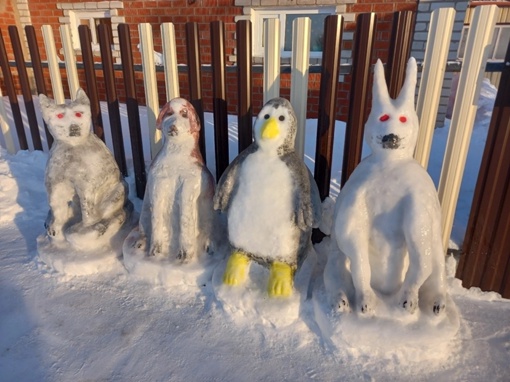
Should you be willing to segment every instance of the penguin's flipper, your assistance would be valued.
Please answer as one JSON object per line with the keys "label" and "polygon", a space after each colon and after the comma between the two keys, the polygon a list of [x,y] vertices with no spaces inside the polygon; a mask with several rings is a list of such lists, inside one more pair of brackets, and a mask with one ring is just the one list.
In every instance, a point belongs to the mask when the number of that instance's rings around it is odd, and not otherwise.
{"label": "penguin's flipper", "polygon": [[292,295],[293,289],[293,271],[290,265],[280,262],[275,262],[271,264],[270,273],[267,289],[269,297],[288,297]]}
{"label": "penguin's flipper", "polygon": [[318,187],[314,178],[308,168],[307,168],[310,184],[310,190],[312,206],[313,219],[312,228],[318,228],[321,222],[322,216],[322,205],[320,193]]}
{"label": "penguin's flipper", "polygon": [[240,153],[229,165],[219,179],[214,197],[214,209],[224,212],[228,209],[233,194],[237,191],[239,178],[239,170],[246,157],[256,151],[257,147],[256,143],[253,143]]}

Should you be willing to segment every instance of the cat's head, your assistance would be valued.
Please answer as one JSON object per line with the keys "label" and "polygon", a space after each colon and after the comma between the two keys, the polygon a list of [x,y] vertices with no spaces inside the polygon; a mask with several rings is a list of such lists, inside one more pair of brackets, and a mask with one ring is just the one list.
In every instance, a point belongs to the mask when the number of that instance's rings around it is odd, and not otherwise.
{"label": "cat's head", "polygon": [[389,94],[384,74],[383,63],[379,59],[375,65],[372,95],[372,109],[365,126],[365,140],[373,152],[394,157],[412,157],[416,146],[419,127],[419,121],[415,109],[414,101],[417,77],[417,65],[415,59],[411,57],[406,65],[406,77],[399,95],[396,99],[392,99]]}
{"label": "cat's head", "polygon": [[91,118],[90,101],[86,94],[82,89],[78,89],[75,100],[67,104],[57,105],[55,101],[42,94],[39,95],[39,99],[43,118],[46,123],[51,134],[56,141],[64,142],[73,145],[79,144],[86,140],[91,132]]}
{"label": "cat's head", "polygon": [[200,121],[193,105],[183,98],[174,98],[162,108],[157,119],[157,128],[162,131],[164,139],[167,140],[177,141],[191,137],[197,142],[200,134]]}

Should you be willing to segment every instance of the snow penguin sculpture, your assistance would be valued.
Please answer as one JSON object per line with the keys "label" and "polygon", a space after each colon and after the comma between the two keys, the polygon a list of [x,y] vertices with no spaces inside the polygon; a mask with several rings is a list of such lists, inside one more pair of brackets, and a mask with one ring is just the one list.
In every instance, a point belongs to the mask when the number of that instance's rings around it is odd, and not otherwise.
{"label": "snow penguin sculpture", "polygon": [[146,189],[139,222],[140,237],[136,242],[136,246],[147,248],[147,255],[162,258],[168,258],[172,256],[182,262],[188,262],[204,251],[212,240],[214,180],[201,155],[198,142],[200,131],[200,121],[194,108],[186,99],[174,98],[163,107],[157,119],[157,128],[163,132],[163,145],[150,167]]}
{"label": "snow penguin sculpture", "polygon": [[[47,235],[38,240],[39,253],[44,261],[65,274],[66,269],[84,267],[84,270],[75,269],[75,274],[87,273],[87,252],[91,257],[90,261],[99,264],[110,260],[101,260],[103,248],[106,258],[111,252],[115,261],[118,254],[112,246],[113,241],[120,240],[133,209],[132,203],[127,198],[127,186],[111,153],[105,145],[91,130],[91,119],[90,102],[85,92],[79,88],[75,100],[67,104],[58,104],[41,93],[39,97],[43,117],[54,139],[50,152],[46,168],[45,181],[50,209],[45,224]],[[76,250],[80,252],[79,256],[70,256]],[[69,262],[75,264],[67,266]]]}
{"label": "snow penguin sculpture", "polygon": [[[417,66],[415,59],[411,58],[407,63],[405,83],[397,99],[390,99],[385,79],[383,65],[379,59],[375,66],[373,88],[372,109],[365,126],[365,140],[373,151],[357,167],[342,189],[336,202],[334,222],[334,235],[340,251],[336,251],[329,256],[326,270],[341,276],[344,287],[336,297],[341,308],[348,306],[349,299],[354,300],[359,312],[373,314],[378,302],[378,296],[391,296],[401,308],[413,313],[419,305],[423,311],[439,314],[445,310],[445,256],[442,244],[440,206],[434,184],[427,172],[413,157],[418,134],[419,122],[414,106]],[[352,280],[348,278],[347,265],[349,263]]]}
{"label": "snow penguin sculpture", "polygon": [[240,154],[227,168],[219,181],[214,201],[215,209],[226,212],[228,224],[228,237],[233,250],[228,260],[223,277],[223,283],[232,286],[245,282],[250,259],[270,268],[270,274],[267,288],[269,296],[288,296],[292,294],[294,273],[304,259],[311,243],[311,232],[313,227],[318,227],[321,212],[320,197],[314,180],[304,163],[293,150],[296,132],[296,117],[289,101],[282,98],[274,98],[266,103],[258,115],[253,128],[254,142]]}

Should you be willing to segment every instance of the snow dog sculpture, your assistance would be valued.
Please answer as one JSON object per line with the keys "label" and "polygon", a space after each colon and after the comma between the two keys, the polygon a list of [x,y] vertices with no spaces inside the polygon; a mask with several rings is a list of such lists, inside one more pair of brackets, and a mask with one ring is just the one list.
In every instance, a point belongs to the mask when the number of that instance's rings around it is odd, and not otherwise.
{"label": "snow dog sculpture", "polygon": [[158,258],[168,258],[172,256],[179,261],[187,263],[209,247],[212,237],[214,214],[213,206],[214,180],[201,155],[198,142],[200,131],[200,121],[194,108],[186,99],[174,98],[163,107],[157,119],[157,127],[163,133],[163,145],[151,164],[139,222],[139,236],[134,245],[139,248],[146,249],[146,255]]}
{"label": "snow dog sculpture", "polygon": [[214,201],[214,208],[227,214],[228,238],[233,250],[228,260],[223,277],[223,283],[232,286],[242,284],[246,280],[249,263],[253,260],[271,269],[267,289],[269,296],[291,296],[293,289],[293,275],[303,261],[311,244],[312,227],[317,227],[320,221],[321,205],[317,185],[303,161],[294,151],[294,144],[296,133],[296,116],[289,101],[282,98],[274,98],[266,103],[258,115],[253,128],[254,142],[240,154],[227,168],[219,181]]}
{"label": "snow dog sculpture", "polygon": [[335,298],[341,310],[349,308],[349,301],[354,302],[358,312],[374,315],[379,296],[391,296],[400,307],[412,314],[417,308],[437,315],[445,311],[445,256],[442,244],[440,206],[434,184],[427,172],[413,157],[417,139],[419,123],[414,104],[417,70],[416,60],[412,57],[407,63],[405,83],[397,99],[390,99],[385,79],[383,66],[380,60],[375,64],[372,109],[365,126],[365,140],[371,148],[371,154],[359,164],[346,183],[336,200],[333,233],[340,251],[334,251],[328,259],[326,271],[336,272],[336,277],[341,279],[342,286]]}
{"label": "snow dog sculpture", "polygon": [[48,236],[57,241],[66,241],[79,247],[82,241],[88,247],[105,242],[119,231],[130,216],[133,209],[132,203],[127,199],[127,186],[111,153],[105,145],[91,130],[91,117],[90,102],[85,92],[79,88],[75,100],[67,104],[57,105],[55,101],[42,94],[39,97],[43,117],[54,139],[47,164],[45,178],[45,183],[48,195],[50,209],[45,224]]}

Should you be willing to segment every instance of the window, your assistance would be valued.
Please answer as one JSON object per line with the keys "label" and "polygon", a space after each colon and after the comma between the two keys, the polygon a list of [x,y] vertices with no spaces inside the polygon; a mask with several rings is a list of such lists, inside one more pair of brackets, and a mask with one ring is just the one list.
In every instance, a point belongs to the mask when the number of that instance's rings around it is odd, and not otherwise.
{"label": "window", "polygon": [[[488,61],[503,61],[505,57],[506,50],[510,41],[510,24],[502,24],[496,26],[493,38],[489,52]],[[464,26],[462,31],[462,35],[458,51],[458,58],[462,59],[464,58],[465,48],[468,33],[469,29],[469,26]]]}
{"label": "window", "polygon": [[253,19],[252,17],[253,27],[253,52],[254,56],[259,57],[263,56],[264,50],[264,20],[274,18],[280,19],[280,35],[281,57],[290,57],[292,48],[292,24],[295,19],[299,17],[309,17],[311,20],[311,39],[310,48],[311,52],[310,57],[317,58],[322,56],[324,23],[325,19],[328,15],[335,13],[335,7],[307,8],[301,8],[290,7],[283,9],[260,9],[258,8],[252,9]]}
{"label": "window", "polygon": [[69,11],[71,33],[74,49],[79,50],[80,48],[80,41],[79,37],[78,26],[83,25],[89,26],[91,33],[91,37],[93,50],[99,50],[99,37],[98,28],[100,24],[107,25],[109,32],[109,39],[111,44],[113,44],[112,24],[109,10],[104,11]]}

